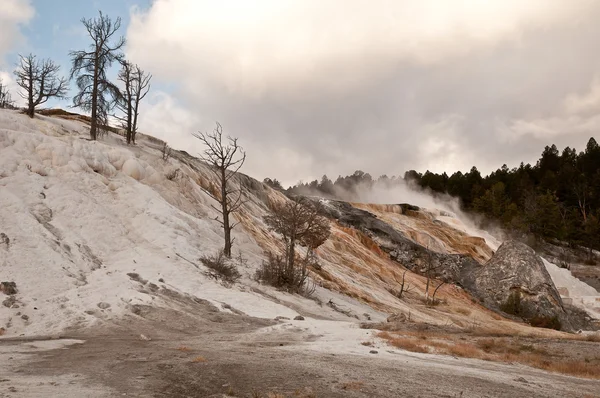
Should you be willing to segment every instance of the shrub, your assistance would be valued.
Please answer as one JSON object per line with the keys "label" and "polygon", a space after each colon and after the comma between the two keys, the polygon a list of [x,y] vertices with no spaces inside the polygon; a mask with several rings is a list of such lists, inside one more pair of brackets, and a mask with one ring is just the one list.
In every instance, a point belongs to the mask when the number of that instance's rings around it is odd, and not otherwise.
{"label": "shrub", "polygon": [[200,261],[208,268],[212,271],[210,275],[217,279],[221,279],[225,281],[230,283],[234,283],[240,279],[241,275],[237,269],[234,265],[230,264],[230,260],[225,256],[222,250],[219,250],[216,254],[212,255],[206,255],[200,258]]}
{"label": "shrub", "polygon": [[169,170],[165,173],[165,177],[169,180],[174,180],[178,177],[180,169],[172,169],[170,170]]}
{"label": "shrub", "polygon": [[306,293],[310,288],[307,283],[308,275],[307,265],[306,261],[296,261],[293,266],[289,266],[283,257],[269,253],[267,260],[262,262],[262,264],[256,273],[256,279],[261,282],[275,287],[280,288],[292,293]]}
{"label": "shrub", "polygon": [[514,290],[509,296],[505,302],[501,304],[500,308],[503,312],[517,316],[522,314],[521,299],[520,292]]}

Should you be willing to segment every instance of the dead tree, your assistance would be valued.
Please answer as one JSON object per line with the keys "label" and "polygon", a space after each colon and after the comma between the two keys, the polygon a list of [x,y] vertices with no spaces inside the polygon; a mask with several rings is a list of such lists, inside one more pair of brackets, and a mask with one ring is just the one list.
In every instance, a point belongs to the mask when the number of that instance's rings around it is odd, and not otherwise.
{"label": "dead tree", "polygon": [[588,183],[582,175],[572,184],[572,190],[577,200],[578,208],[582,216],[584,225],[587,221],[588,217],[588,211],[589,205],[588,201],[590,188],[589,188]]}
{"label": "dead tree", "polygon": [[440,288],[443,285],[447,283],[443,281],[435,288],[435,289],[432,296],[432,301],[431,301],[434,306],[436,303],[436,301],[435,297],[437,292]]}
{"label": "dead tree", "polygon": [[329,222],[326,218],[319,215],[320,211],[319,206],[305,198],[299,197],[274,206],[272,213],[264,217],[264,221],[271,230],[280,234],[283,240],[285,251],[284,259],[275,261],[271,258],[269,262],[265,267],[278,268],[274,270],[263,270],[263,274],[270,274],[278,279],[269,282],[275,285],[293,287],[297,289],[302,289],[308,275],[307,266],[307,260],[303,261],[298,265],[295,260],[295,245],[305,246],[310,252],[322,245],[330,235],[330,227]]}
{"label": "dead tree", "polygon": [[205,152],[199,157],[211,166],[219,181],[220,189],[219,195],[215,195],[211,192],[211,196],[220,203],[220,210],[213,206],[211,207],[221,212],[222,220],[215,219],[221,223],[224,230],[224,255],[231,259],[231,250],[233,241],[231,237],[231,231],[238,223],[231,223],[230,218],[231,213],[236,212],[244,204],[242,188],[234,188],[231,180],[244,164],[246,158],[246,154],[241,146],[239,146],[237,138],[227,137],[227,141],[224,140],[222,126],[217,122],[213,133],[193,133],[193,136],[201,141],[206,147]]}
{"label": "dead tree", "polygon": [[46,102],[52,98],[65,98],[68,88],[67,79],[57,76],[61,67],[49,59],[38,60],[35,55],[30,54],[26,56],[19,55],[20,60],[14,73],[16,77],[16,82],[23,90],[18,94],[27,101],[27,114],[30,118],[34,117],[36,107]]}
{"label": "dead tree", "polygon": [[[405,270],[402,275],[402,279],[400,283],[399,281],[400,286],[400,290],[399,290],[396,295],[399,299],[403,298],[403,294],[406,293],[410,292],[415,288],[412,285],[405,283],[405,277],[407,270]],[[398,282],[397,279],[396,282]]]}
{"label": "dead tree", "polygon": [[442,267],[442,263],[435,264],[432,257],[432,254],[428,246],[423,253],[424,267],[424,273],[426,277],[426,282],[425,297],[426,303],[429,303],[429,289],[436,270]]}
{"label": "dead tree", "polygon": [[125,88],[121,90],[117,107],[125,115],[121,117],[117,117],[121,122],[123,127],[126,131],[126,139],[128,144],[132,143],[135,144],[135,138],[137,131],[137,127],[139,112],[139,105],[141,101],[148,93],[152,76],[143,71],[138,65],[134,65],[127,61],[121,61],[122,66],[117,79],[122,82]]}
{"label": "dead tree", "polygon": [[108,119],[109,113],[114,107],[119,97],[119,89],[107,78],[107,73],[113,62],[121,60],[123,56],[121,50],[125,44],[125,37],[120,37],[114,44],[110,43],[122,24],[119,16],[114,22],[108,17],[104,15],[100,11],[98,19],[81,19],[92,42],[88,51],[82,50],[70,52],[72,63],[70,79],[75,78],[79,91],[73,99],[73,105],[91,113],[90,139],[96,140],[101,127],[108,126]]}
{"label": "dead tree", "polygon": [[123,61],[121,70],[120,70],[117,78],[125,85],[120,91],[118,100],[116,106],[125,116],[114,116],[121,122],[121,126],[125,131],[127,144],[131,144],[132,132],[133,111],[132,102],[132,82],[133,78],[132,67],[133,67],[131,63],[127,61]]}
{"label": "dead tree", "polygon": [[134,79],[132,88],[133,102],[133,110],[132,133],[132,141],[135,145],[135,140],[137,131],[137,127],[139,112],[139,106],[142,99],[146,96],[149,91],[150,87],[150,83],[152,76],[144,71],[137,65],[135,65],[134,70]]}
{"label": "dead tree", "polygon": [[6,86],[1,78],[0,79],[0,109],[10,109],[14,108],[14,101],[13,101],[10,93],[7,86]]}

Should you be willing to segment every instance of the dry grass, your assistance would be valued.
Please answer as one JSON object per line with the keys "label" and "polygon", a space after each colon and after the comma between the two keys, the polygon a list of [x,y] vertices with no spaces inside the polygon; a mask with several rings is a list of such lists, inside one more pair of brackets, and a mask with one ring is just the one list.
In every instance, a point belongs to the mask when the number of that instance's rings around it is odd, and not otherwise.
{"label": "dry grass", "polygon": [[575,335],[568,337],[572,340],[582,341],[595,342],[600,342],[600,331],[599,333],[580,335]]}
{"label": "dry grass", "polygon": [[176,349],[183,352],[187,352],[192,350],[189,347],[185,346],[180,346]]}
{"label": "dry grass", "polygon": [[417,338],[403,337],[394,337],[390,334],[386,332],[380,332],[377,336],[385,339],[393,346],[407,351],[423,353],[428,353],[429,349],[423,344],[418,342]]}
{"label": "dry grass", "polygon": [[200,356],[195,357],[192,361],[192,362],[197,363],[205,362],[207,361],[204,357]]}
{"label": "dry grass", "polygon": [[[600,379],[598,359],[591,361],[587,359],[582,360],[563,356],[558,352],[550,353],[545,348],[523,343],[516,337],[493,337],[477,338],[470,335],[468,341],[463,337],[454,336],[449,334],[415,331],[403,331],[398,333],[380,332],[377,336],[386,340],[394,347],[413,352],[442,354],[466,358],[472,358],[498,362],[517,363],[552,372],[593,379]],[[590,337],[595,341],[595,335],[581,337],[580,341]]]}

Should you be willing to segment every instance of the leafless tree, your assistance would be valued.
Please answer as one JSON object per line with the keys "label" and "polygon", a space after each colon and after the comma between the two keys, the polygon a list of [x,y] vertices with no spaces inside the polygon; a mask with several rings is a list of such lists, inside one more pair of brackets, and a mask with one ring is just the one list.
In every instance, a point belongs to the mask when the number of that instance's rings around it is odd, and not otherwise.
{"label": "leafless tree", "polygon": [[307,247],[310,250],[314,250],[325,242],[328,238],[330,234],[330,226],[327,219],[319,215],[319,207],[306,198],[300,197],[287,201],[283,204],[276,205],[273,210],[272,214],[265,217],[265,221],[269,228],[282,235],[285,245],[286,262],[292,268],[294,267],[295,255],[295,248],[297,244]]}
{"label": "leafless tree", "polygon": [[121,122],[121,126],[125,131],[127,144],[131,144],[132,134],[133,108],[132,105],[132,80],[133,82],[132,64],[128,61],[124,60],[118,75],[118,80],[122,82],[124,86],[119,93],[120,94],[116,106],[124,115],[115,117]]}
{"label": "leafless tree", "polygon": [[402,275],[402,279],[401,281],[397,281],[400,285],[400,289],[396,294],[397,297],[401,299],[402,298],[404,293],[408,293],[414,289],[414,286],[411,285],[405,282],[405,277],[407,270],[405,270]]}
{"label": "leafless tree", "polygon": [[38,60],[35,55],[31,54],[25,56],[19,55],[20,60],[14,73],[16,77],[16,82],[22,89],[20,96],[27,101],[27,114],[30,118],[34,117],[36,107],[46,102],[51,98],[65,98],[68,88],[68,84],[66,79],[57,75],[61,67],[49,59]]}
{"label": "leafless tree", "polygon": [[580,212],[583,218],[583,222],[586,223],[588,218],[588,213],[589,205],[588,201],[590,190],[588,183],[582,175],[573,183],[572,188],[573,192],[577,200],[577,204]]}
{"label": "leafless tree", "polygon": [[286,286],[302,290],[308,275],[307,266],[308,260],[300,261],[297,265],[295,257],[295,245],[305,246],[310,252],[323,244],[330,235],[330,225],[327,219],[319,215],[320,210],[318,205],[305,198],[299,197],[274,206],[273,213],[264,217],[265,222],[269,228],[282,236],[285,248],[285,257],[281,258],[271,256],[268,263],[264,264],[265,272],[275,279],[269,282],[280,286]]}
{"label": "leafless tree", "polygon": [[212,133],[193,133],[193,136],[201,141],[206,147],[201,159],[209,164],[219,180],[220,190],[219,195],[210,194],[220,203],[220,210],[213,206],[216,210],[221,212],[222,220],[217,219],[221,224],[224,230],[224,248],[223,252],[226,257],[231,258],[231,250],[233,241],[231,237],[231,231],[238,223],[231,223],[230,218],[231,213],[236,212],[244,204],[242,188],[234,188],[231,180],[244,164],[246,158],[246,154],[243,149],[238,143],[238,138],[228,137],[224,141],[222,126],[217,122],[215,128]]}
{"label": "leafless tree", "polygon": [[434,306],[436,303],[436,294],[437,292],[440,288],[442,286],[447,283],[443,281],[435,288],[435,289],[433,293],[431,302]]}
{"label": "leafless tree", "polygon": [[8,86],[6,86],[1,78],[0,79],[0,109],[6,109],[6,108],[10,109],[14,108],[14,102],[8,89]]}
{"label": "leafless tree", "polygon": [[426,249],[422,255],[423,264],[422,271],[425,274],[426,278],[425,299],[428,304],[430,300],[429,297],[429,291],[432,280],[437,269],[441,268],[442,264],[441,263],[435,264],[431,251],[429,249],[428,245]]}
{"label": "leafless tree", "polygon": [[107,78],[107,72],[113,62],[121,60],[123,56],[121,50],[125,44],[125,37],[119,37],[114,44],[110,43],[121,25],[121,20],[118,16],[114,22],[108,17],[99,12],[99,18],[91,19],[81,19],[92,41],[89,50],[70,51],[72,64],[70,79],[77,77],[76,81],[79,91],[73,99],[73,105],[91,113],[90,138],[95,141],[102,126],[108,126],[108,115],[119,97],[119,89]]}
{"label": "leafless tree", "polygon": [[121,61],[122,66],[117,79],[122,82],[125,88],[121,90],[117,107],[125,115],[117,118],[121,121],[123,127],[126,131],[126,135],[127,143],[135,143],[135,138],[137,131],[137,127],[139,112],[139,105],[141,101],[147,94],[150,88],[150,83],[152,76],[143,71],[138,65],[134,65],[127,61]]}

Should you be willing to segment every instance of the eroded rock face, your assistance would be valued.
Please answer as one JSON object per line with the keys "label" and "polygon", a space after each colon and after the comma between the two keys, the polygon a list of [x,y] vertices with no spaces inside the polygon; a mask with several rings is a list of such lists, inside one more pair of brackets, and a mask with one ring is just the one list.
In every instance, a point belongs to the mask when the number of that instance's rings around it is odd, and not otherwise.
{"label": "eroded rock face", "polygon": [[560,321],[564,328],[569,328],[569,322],[559,294],[553,282],[540,257],[527,245],[514,241],[507,241],[502,244],[494,255],[486,264],[475,271],[475,288],[479,296],[483,299],[486,306],[500,309],[529,321],[557,317]]}
{"label": "eroded rock face", "polygon": [[[423,246],[413,241],[387,223],[368,211],[356,208],[350,204],[342,201],[329,200],[327,205],[322,208],[324,215],[337,220],[342,225],[354,228],[364,233],[376,241],[380,248],[389,255],[391,259],[401,264],[412,271],[423,274],[428,266],[432,268],[431,275],[446,282],[455,283],[468,290],[472,290],[474,270],[480,265],[468,255],[458,254],[448,254],[438,253]],[[420,209],[415,206],[404,204],[399,204],[404,214],[411,211],[415,212]]]}

